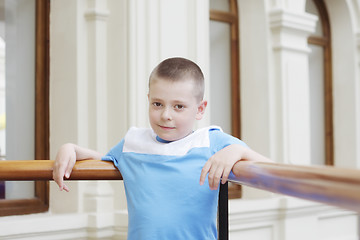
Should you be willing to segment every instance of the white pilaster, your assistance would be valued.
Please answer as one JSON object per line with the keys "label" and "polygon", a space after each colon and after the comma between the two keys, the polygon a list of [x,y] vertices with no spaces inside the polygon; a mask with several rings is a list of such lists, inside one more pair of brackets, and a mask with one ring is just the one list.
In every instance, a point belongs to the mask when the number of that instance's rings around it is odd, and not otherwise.
{"label": "white pilaster", "polygon": [[[51,35],[52,39],[51,50],[52,59],[51,78],[51,104],[52,135],[51,143],[52,149],[51,154],[54,158],[59,146],[67,142],[71,142],[100,151],[104,153],[108,150],[107,142],[108,136],[107,125],[107,98],[107,21],[109,14],[107,7],[107,1],[91,0],[83,0],[79,1],[68,1],[67,5],[60,1],[52,1],[53,14],[51,18],[52,27]],[[55,184],[51,183],[50,206],[51,211],[55,213],[71,213],[82,212],[87,213],[88,218],[89,236],[98,237],[113,235],[114,195],[110,182],[94,182],[75,182],[67,183],[71,189],[70,193],[59,192]]]}
{"label": "white pilaster", "polygon": [[[356,99],[357,106],[356,111],[356,119],[358,120],[356,123],[356,138],[358,143],[360,143],[360,78],[359,80],[360,74],[360,29],[358,29],[356,35],[357,49],[357,53],[355,56],[357,59],[357,69],[356,74],[357,78],[356,83],[357,90]],[[357,157],[355,161],[355,167],[360,169],[360,149],[359,147],[355,149],[357,150],[356,155]],[[359,222],[359,230],[360,228],[360,220]]]}
{"label": "white pilaster", "polygon": [[[59,147],[63,144],[69,142],[78,143],[81,136],[78,125],[78,115],[83,113],[78,111],[77,81],[80,81],[84,78],[78,77],[78,73],[83,67],[79,63],[78,44],[76,36],[77,34],[79,21],[77,17],[77,13],[81,7],[81,1],[69,1],[64,5],[62,1],[56,0],[51,1],[51,11],[50,16],[51,20],[50,35],[51,42],[50,49],[51,62],[50,67],[50,158],[54,160]],[[79,196],[80,182],[75,182],[69,183],[71,189],[70,193],[60,192],[54,182],[50,182],[50,211],[56,213],[77,213],[80,207]],[[88,138],[86,134],[84,139]]]}
{"label": "white pilaster", "polygon": [[85,17],[87,21],[88,32],[87,39],[88,46],[87,51],[88,55],[87,59],[88,69],[88,107],[89,137],[91,142],[89,146],[98,150],[105,153],[108,149],[107,142],[107,136],[108,132],[107,127],[107,113],[108,115],[107,106],[107,20],[109,16],[109,11],[107,8],[107,0],[88,0],[88,8],[85,14]]}
{"label": "white pilaster", "polygon": [[274,74],[270,84],[270,97],[272,102],[271,119],[272,154],[279,162],[285,163],[306,164],[310,164],[310,131],[308,65],[308,56],[309,50],[307,46],[307,38],[310,33],[314,31],[317,18],[304,12],[299,13],[280,8],[274,8],[269,13],[269,18],[272,37],[273,59]]}
{"label": "white pilaster", "polygon": [[[135,0],[133,1],[128,1],[128,31],[127,35],[128,41],[128,67],[129,71],[128,74],[128,101],[129,106],[127,115],[129,116],[129,125],[133,126],[144,127],[148,126],[147,105],[148,107],[147,98],[147,82],[151,69],[148,65],[149,55],[147,51],[147,47],[151,47],[153,55],[157,56],[158,45],[148,46],[148,38],[152,39],[159,34],[156,29],[157,23],[156,15],[157,11],[151,12],[148,7],[149,2],[144,0]],[[158,1],[154,1],[149,5],[152,5],[152,9],[157,9]],[[153,32],[149,33],[149,29],[153,29]],[[153,33],[153,37],[149,36]],[[153,42],[150,40],[149,43]],[[153,28],[149,26],[154,26]]]}
{"label": "white pilaster", "polygon": [[179,56],[188,58],[198,63],[204,72],[205,76],[208,76],[208,45],[208,2],[204,0],[199,1],[183,0],[166,1],[164,0],[147,1],[143,0],[128,1],[128,57],[129,71],[128,84],[129,93],[128,98],[129,106],[128,113],[130,125],[144,126],[148,125],[147,107],[148,78],[153,68],[161,61],[169,57]]}
{"label": "white pilaster", "polygon": [[278,8],[285,9],[288,11],[296,13],[303,13],[305,8],[306,0],[295,0],[297,1],[291,0],[270,0],[270,9]]}
{"label": "white pilaster", "polygon": [[[88,116],[89,147],[96,149],[104,154],[109,150],[107,142],[108,138],[108,114],[107,61],[108,50],[107,43],[108,37],[107,30],[107,22],[110,13],[107,7],[107,0],[87,0],[87,9],[84,15],[86,20],[87,32],[87,48],[85,52],[87,53],[87,81],[88,87],[87,98]],[[114,214],[114,195],[113,190],[109,182],[103,181],[92,181],[87,184],[83,199],[84,211],[89,213],[88,223],[89,231],[89,237],[96,239],[113,236]]]}
{"label": "white pilaster", "polygon": [[92,181],[87,184],[86,189],[84,193],[84,197],[83,201],[84,211],[88,213],[88,233],[90,239],[98,239],[109,238],[114,235],[114,195],[113,190],[110,184],[105,181],[101,182],[97,181]]}
{"label": "white pilaster", "polygon": [[5,134],[6,120],[5,122],[6,114],[5,116],[6,112],[5,105],[6,107],[5,100],[5,42],[3,38],[1,35],[0,40],[0,158],[1,160],[2,156],[6,156],[6,151],[5,153],[6,147],[5,139]]}

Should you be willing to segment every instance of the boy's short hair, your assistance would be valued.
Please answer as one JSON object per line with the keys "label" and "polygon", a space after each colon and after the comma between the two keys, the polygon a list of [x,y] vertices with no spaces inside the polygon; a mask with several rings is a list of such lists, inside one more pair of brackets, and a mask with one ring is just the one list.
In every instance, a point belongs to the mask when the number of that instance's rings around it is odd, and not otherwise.
{"label": "boy's short hair", "polygon": [[188,79],[193,81],[196,89],[194,90],[197,92],[195,97],[200,101],[204,98],[204,76],[200,68],[197,64],[190,60],[184,58],[178,57],[170,58],[164,60],[159,64],[155,68],[150,75],[149,80],[149,88],[152,80],[158,78],[171,81],[179,81]]}

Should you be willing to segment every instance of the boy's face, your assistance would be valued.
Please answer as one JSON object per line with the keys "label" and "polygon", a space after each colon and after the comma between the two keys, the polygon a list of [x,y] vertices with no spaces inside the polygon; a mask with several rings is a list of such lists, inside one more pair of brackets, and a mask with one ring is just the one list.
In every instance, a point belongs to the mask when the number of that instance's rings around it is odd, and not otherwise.
{"label": "boy's face", "polygon": [[207,103],[206,101],[200,101],[195,97],[196,95],[195,85],[192,80],[178,81],[173,82],[161,79],[152,79],[149,90],[148,98],[149,100],[149,118],[151,126],[155,133],[163,140],[172,141],[178,140],[187,136],[193,131],[195,120],[200,120],[204,113]]}

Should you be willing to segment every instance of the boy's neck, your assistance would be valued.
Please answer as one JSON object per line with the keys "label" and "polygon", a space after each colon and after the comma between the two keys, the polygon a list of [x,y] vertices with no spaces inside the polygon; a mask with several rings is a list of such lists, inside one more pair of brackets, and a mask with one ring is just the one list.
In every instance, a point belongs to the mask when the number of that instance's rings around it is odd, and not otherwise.
{"label": "boy's neck", "polygon": [[156,140],[161,143],[170,143],[174,141],[171,141],[165,140],[161,138],[158,136],[156,136]]}
{"label": "boy's neck", "polygon": [[[158,136],[156,136],[156,140],[161,143],[170,143],[176,141],[178,140],[176,140],[170,141],[163,139]],[[184,138],[192,134],[194,131],[193,131],[188,135],[184,137]],[[181,139],[177,139],[179,140]]]}

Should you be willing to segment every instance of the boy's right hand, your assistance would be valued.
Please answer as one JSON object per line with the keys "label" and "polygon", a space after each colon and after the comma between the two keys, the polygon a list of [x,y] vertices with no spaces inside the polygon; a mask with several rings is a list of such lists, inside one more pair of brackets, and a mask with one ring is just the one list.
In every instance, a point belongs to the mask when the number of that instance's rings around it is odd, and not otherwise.
{"label": "boy's right hand", "polygon": [[69,189],[68,187],[64,182],[64,177],[69,178],[76,161],[76,152],[75,145],[70,143],[62,145],[58,151],[55,161],[53,169],[53,177],[54,181],[58,184],[60,191],[64,190],[69,193]]}

